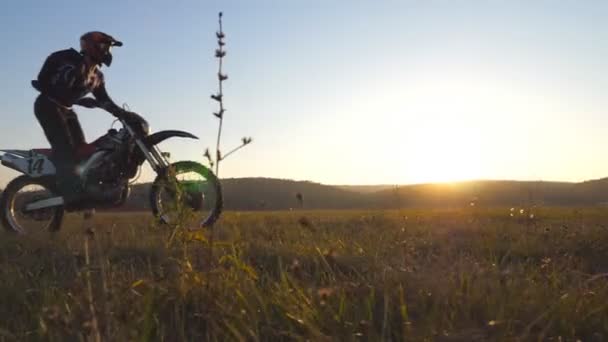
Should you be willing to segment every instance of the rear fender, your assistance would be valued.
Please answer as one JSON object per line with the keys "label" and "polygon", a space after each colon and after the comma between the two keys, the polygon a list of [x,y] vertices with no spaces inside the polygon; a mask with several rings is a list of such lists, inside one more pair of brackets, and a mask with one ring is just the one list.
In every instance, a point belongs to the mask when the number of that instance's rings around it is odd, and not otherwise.
{"label": "rear fender", "polygon": [[56,171],[53,162],[44,155],[32,151],[12,150],[0,150],[0,152],[5,152],[0,159],[1,164],[16,171],[27,175],[33,178],[55,175]]}

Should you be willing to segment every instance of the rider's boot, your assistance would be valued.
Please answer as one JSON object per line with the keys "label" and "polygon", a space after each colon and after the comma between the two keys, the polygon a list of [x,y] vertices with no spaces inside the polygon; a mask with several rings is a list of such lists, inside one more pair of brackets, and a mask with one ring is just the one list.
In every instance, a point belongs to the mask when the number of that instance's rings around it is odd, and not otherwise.
{"label": "rider's boot", "polygon": [[56,184],[60,194],[62,195],[66,209],[70,209],[78,207],[86,197],[86,193],[81,180],[75,170],[76,164],[68,161],[60,163],[57,168],[57,175]]}

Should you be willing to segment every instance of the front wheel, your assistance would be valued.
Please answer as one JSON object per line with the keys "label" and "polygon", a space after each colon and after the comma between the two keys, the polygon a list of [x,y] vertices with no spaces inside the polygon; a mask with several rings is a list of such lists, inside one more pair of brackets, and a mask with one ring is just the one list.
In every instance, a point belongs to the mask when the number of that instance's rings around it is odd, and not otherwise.
{"label": "front wheel", "polygon": [[9,231],[24,234],[30,234],[43,231],[56,231],[60,229],[65,209],[61,206],[28,211],[25,209],[28,204],[37,201],[46,199],[57,196],[52,190],[54,180],[51,178],[32,178],[26,175],[22,175],[12,180],[7,186],[0,199],[0,220],[4,226]]}
{"label": "front wheel", "polygon": [[190,161],[180,161],[172,164],[157,176],[152,186],[150,196],[151,206],[153,213],[163,224],[176,224],[180,222],[186,224],[192,224],[188,221],[199,222],[202,227],[212,226],[219,218],[222,210],[223,200],[220,182],[210,169],[201,164]]}

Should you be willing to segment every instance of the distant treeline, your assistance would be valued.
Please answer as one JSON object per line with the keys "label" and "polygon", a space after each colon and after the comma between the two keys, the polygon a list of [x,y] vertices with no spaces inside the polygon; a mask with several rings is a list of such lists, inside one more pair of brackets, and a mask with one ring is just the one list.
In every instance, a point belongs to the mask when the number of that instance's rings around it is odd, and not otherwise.
{"label": "distant treeline", "polygon": [[[457,207],[480,206],[524,206],[531,205],[576,206],[602,205],[608,202],[608,179],[596,180],[578,183],[530,181],[475,181],[444,184],[430,184],[395,186],[378,186],[376,190],[370,191],[371,187],[330,186],[311,182],[264,178],[237,178],[222,180],[226,210],[285,210],[301,208],[310,209],[389,209],[413,207]],[[142,184],[135,188],[129,202],[129,209],[144,208],[148,206],[148,184]]]}
{"label": "distant treeline", "polygon": [[[273,210],[308,209],[390,209],[418,207],[455,208],[477,206],[483,207],[492,206],[523,206],[536,205],[559,206],[593,206],[608,205],[608,178],[577,183],[532,181],[474,181],[440,184],[428,184],[393,186],[388,185],[374,186],[331,186],[312,182],[265,178],[232,178],[221,180],[226,210]],[[150,208],[148,195],[150,184],[137,184],[132,190],[131,195],[123,210],[138,210]]]}

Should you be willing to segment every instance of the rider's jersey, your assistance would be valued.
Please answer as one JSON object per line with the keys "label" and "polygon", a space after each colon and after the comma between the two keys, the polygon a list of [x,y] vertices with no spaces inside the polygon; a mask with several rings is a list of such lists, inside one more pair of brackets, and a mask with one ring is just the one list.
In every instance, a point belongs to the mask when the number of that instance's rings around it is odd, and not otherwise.
{"label": "rider's jersey", "polygon": [[74,49],[69,49],[56,52],[50,55],[46,60],[38,76],[37,80],[32,82],[33,86],[43,94],[59,104],[66,107],[70,107],[76,102],[90,93],[94,95],[100,104],[113,109],[119,109],[112,101],[106,92],[104,78],[102,72],[96,67],[89,71],[85,66],[83,55]]}

